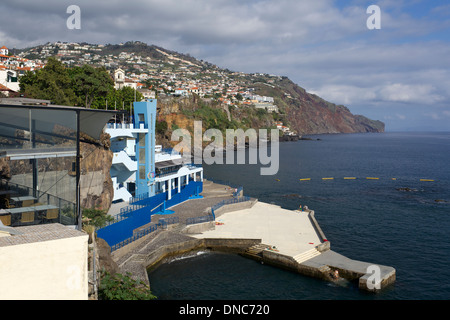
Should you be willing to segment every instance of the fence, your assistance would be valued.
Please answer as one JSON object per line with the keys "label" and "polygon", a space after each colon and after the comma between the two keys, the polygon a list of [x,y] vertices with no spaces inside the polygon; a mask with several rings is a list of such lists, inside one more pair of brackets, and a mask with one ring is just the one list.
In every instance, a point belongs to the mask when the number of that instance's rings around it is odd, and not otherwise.
{"label": "fence", "polygon": [[243,187],[239,187],[239,189],[238,187],[234,193],[233,192],[233,197],[237,197],[239,196],[242,191],[243,193]]}
{"label": "fence", "polygon": [[241,196],[243,197],[236,197],[229,199],[224,200],[211,207],[211,213],[215,220],[215,211],[222,207],[226,205],[244,202],[251,200],[251,198],[246,196]]}
{"label": "fence", "polygon": [[137,229],[147,224],[151,223],[151,216],[162,211],[160,210],[155,210],[159,207],[161,208],[166,207],[168,208],[176,205],[189,199],[189,197],[202,192],[203,186],[203,182],[190,182],[188,186],[187,184],[179,193],[177,189],[172,190],[173,195],[171,199],[167,201],[167,193],[162,193],[146,199],[143,199],[127,207],[121,209],[121,211],[118,215],[114,216],[114,220],[104,227],[97,230],[97,235],[108,243],[112,247],[120,244],[124,242],[129,243],[136,240],[136,235],[132,233]]}
{"label": "fence", "polygon": [[215,220],[214,216],[212,215],[207,215],[209,216],[204,216],[200,217],[190,218],[186,219],[186,225],[190,225],[202,223],[213,221]]}
{"label": "fence", "polygon": [[[0,189],[6,191],[11,192],[9,196],[0,200],[2,207],[6,207],[10,213],[10,226],[30,225],[42,223],[42,221],[55,223],[56,222],[66,225],[75,225],[77,221],[76,208],[76,203],[58,197],[42,191],[38,190],[6,180],[0,178]],[[10,201],[16,197],[18,197],[18,202],[21,203],[21,197],[29,197],[33,203],[27,205],[29,218],[29,222],[23,223],[22,214],[24,212],[24,208],[19,209],[12,206]],[[57,217],[53,219],[42,219],[38,213],[42,211],[51,210],[49,209],[58,211]],[[18,207],[25,207],[22,200],[22,204]],[[7,204],[5,199],[8,199]],[[10,196],[16,194],[11,198]]]}
{"label": "fence", "polygon": [[179,222],[179,218],[178,217],[174,217],[172,218],[168,218],[160,219],[159,223],[154,225],[152,225],[133,234],[133,236],[112,246],[111,247],[111,252],[115,251],[151,233],[158,230],[161,226],[164,230],[168,225],[174,224]]}

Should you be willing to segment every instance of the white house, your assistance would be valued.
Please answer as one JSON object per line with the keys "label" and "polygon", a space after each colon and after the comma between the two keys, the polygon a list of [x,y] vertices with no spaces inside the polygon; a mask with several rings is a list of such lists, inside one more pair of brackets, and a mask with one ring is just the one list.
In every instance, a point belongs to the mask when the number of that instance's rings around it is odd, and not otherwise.
{"label": "white house", "polygon": [[125,81],[125,73],[122,69],[118,68],[120,69],[116,69],[114,73],[114,77],[115,89],[118,90],[122,88],[123,88]]}
{"label": "white house", "polygon": [[20,85],[19,78],[17,72],[13,70],[1,69],[0,70],[0,84],[12,91],[18,92],[20,89]]}
{"label": "white house", "polygon": [[8,55],[9,53],[9,51],[7,47],[6,46],[2,46],[0,49],[0,54],[4,55]]}

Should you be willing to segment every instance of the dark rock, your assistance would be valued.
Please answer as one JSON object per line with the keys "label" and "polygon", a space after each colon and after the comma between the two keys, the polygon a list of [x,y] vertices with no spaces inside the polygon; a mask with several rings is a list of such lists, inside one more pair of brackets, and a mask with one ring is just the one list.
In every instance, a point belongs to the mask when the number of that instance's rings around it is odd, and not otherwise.
{"label": "dark rock", "polygon": [[112,258],[111,253],[111,248],[105,240],[100,238],[97,238],[97,247],[98,251],[99,267],[100,270],[104,269],[107,272],[113,275],[120,272],[119,266],[117,264]]}

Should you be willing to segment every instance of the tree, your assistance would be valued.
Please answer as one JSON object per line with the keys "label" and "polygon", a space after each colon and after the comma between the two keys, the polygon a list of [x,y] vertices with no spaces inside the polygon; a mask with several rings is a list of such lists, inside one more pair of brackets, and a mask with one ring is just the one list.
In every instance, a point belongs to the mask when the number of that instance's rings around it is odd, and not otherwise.
{"label": "tree", "polygon": [[152,300],[158,298],[152,294],[149,287],[143,281],[135,280],[131,278],[131,273],[122,274],[118,274],[112,275],[107,272],[102,272],[101,277],[101,282],[99,288],[99,300]]}
{"label": "tree", "polygon": [[89,65],[85,65],[82,67],[75,67],[69,70],[69,73],[71,77],[75,92],[86,108],[98,108],[103,105],[104,100],[108,93],[114,89],[113,87],[114,83],[112,79],[105,68],[95,68]]}
{"label": "tree", "polygon": [[56,58],[50,57],[45,67],[35,72],[28,72],[20,78],[20,92],[26,96],[32,98],[50,100],[53,104],[64,105],[77,105],[78,99],[72,87],[72,83],[67,70],[63,64],[58,60]]}
{"label": "tree", "polygon": [[118,90],[114,89],[109,92],[106,98],[108,105],[108,109],[112,109],[115,107],[119,110],[125,109],[126,110],[130,110],[130,104],[135,101],[135,96],[137,101],[143,101],[143,95],[139,92],[130,87],[124,87]]}

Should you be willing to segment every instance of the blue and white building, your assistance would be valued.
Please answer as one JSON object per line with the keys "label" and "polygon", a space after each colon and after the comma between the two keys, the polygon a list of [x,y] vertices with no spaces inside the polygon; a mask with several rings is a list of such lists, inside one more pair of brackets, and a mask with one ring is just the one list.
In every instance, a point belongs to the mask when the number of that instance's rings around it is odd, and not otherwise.
{"label": "blue and white building", "polygon": [[150,198],[158,194],[164,193],[167,195],[166,200],[171,200],[173,195],[181,193],[185,187],[192,181],[197,182],[203,182],[203,167],[183,163],[181,154],[169,150],[165,150],[159,145],[155,145],[155,132],[157,99],[140,102],[134,102],[133,121],[129,123],[109,123],[105,131],[111,136],[111,149],[114,154],[111,170],[111,175],[114,187],[114,202],[133,202],[137,199]]}

